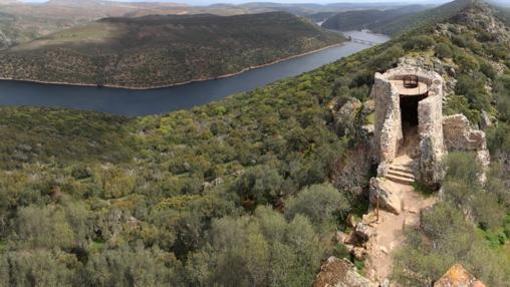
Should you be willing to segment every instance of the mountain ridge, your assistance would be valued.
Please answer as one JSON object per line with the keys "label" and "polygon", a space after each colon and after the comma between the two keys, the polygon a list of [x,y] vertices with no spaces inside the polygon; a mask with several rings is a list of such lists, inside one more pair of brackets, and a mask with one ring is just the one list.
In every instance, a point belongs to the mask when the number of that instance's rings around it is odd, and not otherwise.
{"label": "mountain ridge", "polygon": [[344,38],[333,33],[325,31],[305,20],[284,12],[267,12],[269,13],[227,16],[201,14],[195,15],[155,15],[132,18],[106,18],[83,26],[62,31],[12,48],[0,53],[0,66],[4,67],[0,76],[7,79],[30,80],[45,82],[54,82],[134,88],[146,88],[159,87],[235,74],[251,67],[263,65],[341,43]]}

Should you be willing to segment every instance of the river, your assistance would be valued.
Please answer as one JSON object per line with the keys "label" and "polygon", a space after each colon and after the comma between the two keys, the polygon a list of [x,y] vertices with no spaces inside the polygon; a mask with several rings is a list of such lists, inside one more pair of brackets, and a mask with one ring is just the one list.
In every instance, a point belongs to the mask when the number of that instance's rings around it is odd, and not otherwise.
{"label": "river", "polygon": [[[348,42],[343,45],[334,47],[271,65],[251,70],[232,77],[193,83],[173,87],[148,90],[132,90],[124,89],[53,85],[48,85],[25,82],[7,81],[0,81],[0,105],[13,106],[30,106],[61,107],[84,110],[90,110],[128,116],[139,116],[153,114],[159,114],[181,109],[185,109],[211,102],[236,93],[250,91],[281,79],[301,74],[365,49],[370,46],[352,42]],[[367,40],[373,42],[382,43],[390,39],[386,36],[357,31],[344,33],[354,38]]]}

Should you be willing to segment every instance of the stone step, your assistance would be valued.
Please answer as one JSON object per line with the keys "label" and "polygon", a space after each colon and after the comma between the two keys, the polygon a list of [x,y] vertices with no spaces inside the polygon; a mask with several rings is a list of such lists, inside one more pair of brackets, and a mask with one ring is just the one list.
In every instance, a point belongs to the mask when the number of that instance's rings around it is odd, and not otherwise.
{"label": "stone step", "polygon": [[388,174],[384,177],[387,179],[393,181],[397,183],[408,185],[412,185],[415,181],[416,180],[405,177],[398,176],[396,175]]}
{"label": "stone step", "polygon": [[414,174],[406,172],[397,171],[393,170],[389,170],[388,173],[389,174],[396,176],[408,178],[414,180],[415,180],[415,178]]}
{"label": "stone step", "polygon": [[412,168],[406,166],[398,165],[390,165],[389,169],[392,170],[408,173],[413,174],[413,172]]}

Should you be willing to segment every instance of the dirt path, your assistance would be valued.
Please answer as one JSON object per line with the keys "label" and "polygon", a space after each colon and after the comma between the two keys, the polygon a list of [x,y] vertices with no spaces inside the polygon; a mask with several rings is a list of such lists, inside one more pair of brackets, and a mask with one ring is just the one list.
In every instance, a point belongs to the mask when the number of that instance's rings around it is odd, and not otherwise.
{"label": "dirt path", "polygon": [[[379,220],[375,221],[370,224],[375,230],[375,236],[371,237],[367,243],[367,259],[365,263],[368,277],[373,280],[382,284],[386,278],[388,280],[391,275],[393,264],[393,256],[395,252],[405,241],[404,229],[415,227],[419,224],[420,216],[420,211],[433,205],[437,202],[437,196],[431,196],[427,197],[415,191],[412,185],[400,183],[387,179],[387,188],[397,195],[401,200],[401,211],[399,215],[381,210],[379,212]],[[398,153],[398,157],[393,160],[392,165],[396,165],[408,168],[412,170],[419,154],[419,137],[417,127],[410,127],[405,132],[405,140]],[[369,216],[375,220],[376,216]]]}
{"label": "dirt path", "polygon": [[376,230],[376,235],[369,240],[367,246],[368,258],[366,263],[367,275],[372,279],[382,283],[387,278],[391,275],[392,267],[392,255],[396,250],[404,241],[405,237],[403,232],[404,228],[416,226],[419,222],[420,210],[432,206],[436,201],[435,197],[426,197],[416,192],[412,186],[392,182],[393,190],[399,193],[402,203],[402,212],[398,215],[383,211],[379,211],[379,221],[375,223],[371,224]]}

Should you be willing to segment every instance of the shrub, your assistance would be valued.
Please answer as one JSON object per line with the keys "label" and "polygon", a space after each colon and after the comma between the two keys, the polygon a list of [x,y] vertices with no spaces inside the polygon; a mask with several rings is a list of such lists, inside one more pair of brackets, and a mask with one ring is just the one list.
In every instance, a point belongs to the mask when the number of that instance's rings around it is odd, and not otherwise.
{"label": "shrub", "polygon": [[425,50],[431,47],[435,44],[435,41],[432,37],[424,35],[418,35],[420,36],[415,36],[410,38],[404,43],[403,48],[406,50]]}
{"label": "shrub", "polygon": [[443,59],[448,58],[452,58],[453,56],[453,51],[450,45],[449,45],[445,43],[439,43],[435,48],[435,55],[439,58]]}
{"label": "shrub", "polygon": [[335,215],[344,218],[350,209],[350,205],[345,196],[329,184],[322,184],[318,185],[314,185],[301,191],[298,195],[289,199],[285,203],[285,216],[290,220],[299,214],[305,216],[310,219],[311,223],[316,226],[321,230],[327,229],[333,222]]}
{"label": "shrub", "polygon": [[485,87],[486,83],[485,76],[479,73],[472,74],[474,75],[463,74],[458,77],[458,81],[455,88],[455,93],[458,95],[464,95],[468,100],[470,104],[471,108],[482,110],[491,110],[491,103],[490,96],[487,92]]}

